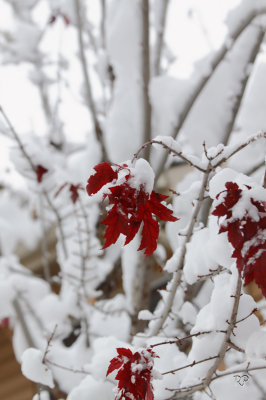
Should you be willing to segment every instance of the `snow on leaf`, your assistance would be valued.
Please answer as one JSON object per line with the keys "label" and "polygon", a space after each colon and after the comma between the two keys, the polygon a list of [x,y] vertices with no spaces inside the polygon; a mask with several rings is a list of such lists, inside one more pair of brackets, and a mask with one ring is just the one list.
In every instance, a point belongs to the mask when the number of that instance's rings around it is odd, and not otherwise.
{"label": "snow on leaf", "polygon": [[133,353],[129,349],[123,348],[118,348],[117,350],[118,356],[113,358],[110,363],[106,376],[115,370],[119,369],[114,379],[118,380],[118,391],[115,400],[131,399],[140,400],[154,400],[153,392],[153,388],[151,383],[153,366],[155,357],[158,357],[150,348],[141,350],[137,352]]}
{"label": "snow on leaf", "polygon": [[145,161],[145,163],[141,163],[142,168],[138,168],[130,167],[126,164],[118,165],[116,172],[111,168],[108,163],[103,163],[94,167],[96,174],[90,177],[88,181],[87,190],[89,195],[97,193],[106,183],[116,180],[116,186],[109,187],[107,191],[103,194],[103,199],[108,199],[109,203],[112,207],[108,211],[108,215],[101,223],[107,226],[105,234],[105,243],[103,249],[115,243],[121,234],[126,235],[125,246],[134,238],[143,223],[141,244],[138,250],[144,250],[145,255],[149,256],[154,252],[157,247],[157,241],[159,234],[159,225],[155,216],[165,221],[177,221],[177,218],[172,215],[173,211],[160,202],[166,200],[167,196],[152,191],[147,193],[146,189],[151,187],[151,182],[145,182],[151,179],[153,184],[153,174],[151,173],[149,164]]}
{"label": "snow on leaf", "polygon": [[259,194],[250,187],[246,185],[241,189],[236,182],[228,182],[225,184],[226,190],[220,193],[216,197],[218,203],[212,214],[221,219],[219,233],[227,232],[228,238],[234,249],[232,257],[236,259],[236,264],[240,275],[243,277],[245,285],[254,280],[261,289],[264,296],[266,297],[266,272],[265,268],[266,264],[266,203],[263,199],[253,197]]}

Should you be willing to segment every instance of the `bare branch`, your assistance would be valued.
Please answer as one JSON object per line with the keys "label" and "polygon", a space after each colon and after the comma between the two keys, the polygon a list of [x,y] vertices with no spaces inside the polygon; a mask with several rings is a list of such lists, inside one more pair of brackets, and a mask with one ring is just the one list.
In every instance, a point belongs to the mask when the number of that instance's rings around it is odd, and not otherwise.
{"label": "bare branch", "polygon": [[235,329],[236,319],[239,305],[242,283],[241,278],[239,275],[237,279],[236,289],[234,297],[234,301],[228,328],[226,333],[225,338],[222,344],[219,352],[219,356],[216,360],[213,365],[209,370],[204,382],[205,387],[208,387],[211,381],[211,379],[214,373],[217,369],[224,358],[226,352],[228,347],[228,342],[230,341],[230,337],[233,332],[234,327]]}
{"label": "bare branch", "polygon": [[143,149],[144,150],[147,146],[148,147],[154,144],[158,144],[162,146],[164,149],[168,151],[168,153],[173,155],[179,157],[191,166],[192,166],[204,173],[206,172],[206,169],[202,168],[201,166],[196,164],[189,159],[187,155],[184,155],[184,153],[182,151],[178,152],[172,148],[161,141],[153,140],[150,141],[145,143],[138,149],[138,150],[134,155],[132,162],[139,157],[139,155]]}
{"label": "bare branch", "polygon": [[[143,0],[140,2],[141,6],[141,12],[142,34],[141,59],[142,77],[142,83],[143,115],[143,141],[146,142],[150,141],[151,137],[151,107],[149,99],[149,93],[150,71],[150,60],[149,37],[149,0]],[[144,158],[149,161],[149,147],[144,147]]]}
{"label": "bare branch", "polygon": [[98,119],[95,105],[93,97],[92,92],[89,74],[89,71],[86,58],[85,53],[83,38],[83,23],[82,19],[81,12],[80,0],[73,0],[74,2],[77,20],[78,39],[81,63],[85,83],[86,95],[86,100],[89,111],[90,111],[94,126],[96,137],[100,145],[102,152],[102,158],[106,161],[108,159],[103,137],[103,132]]}
{"label": "bare branch", "polygon": [[166,20],[167,11],[169,3],[169,0],[163,0],[162,2],[161,0],[160,18],[158,22],[156,42],[154,52],[154,70],[153,72],[155,76],[159,75],[161,71],[161,60],[162,52],[164,41],[164,35]]}
{"label": "bare branch", "polygon": [[176,271],[173,276],[173,280],[171,282],[171,288],[165,303],[160,319],[156,321],[156,322],[150,332],[151,336],[155,336],[159,333],[163,326],[172,307],[177,289],[181,281],[182,272],[184,264],[187,247],[187,244],[190,240],[193,233],[193,230],[196,223],[204,196],[210,173],[210,163],[207,170],[204,174],[199,194],[197,203],[194,209],[187,231],[186,236],[181,248],[179,261],[177,267]]}
{"label": "bare branch", "polygon": [[250,137],[249,138],[238,145],[234,146],[227,146],[230,148],[231,147],[231,150],[225,157],[219,158],[218,159],[213,165],[213,169],[217,168],[219,166],[225,162],[234,155],[252,143],[262,138],[266,138],[266,132],[262,132],[260,133]]}

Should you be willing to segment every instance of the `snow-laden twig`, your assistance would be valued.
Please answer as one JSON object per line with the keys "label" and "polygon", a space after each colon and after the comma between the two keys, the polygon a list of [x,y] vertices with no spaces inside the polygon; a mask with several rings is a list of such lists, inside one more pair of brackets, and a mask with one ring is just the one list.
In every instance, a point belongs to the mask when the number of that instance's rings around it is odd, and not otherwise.
{"label": "snow-laden twig", "polygon": [[204,174],[197,202],[192,215],[180,253],[180,256],[178,264],[172,280],[170,284],[170,290],[164,304],[163,310],[160,317],[154,324],[149,333],[152,336],[156,336],[160,331],[162,329],[172,307],[177,289],[181,282],[182,272],[184,264],[187,248],[187,244],[190,240],[192,236],[193,232],[201,207],[208,181],[211,170],[210,163],[207,170]]}
{"label": "snow-laden twig", "polygon": [[139,157],[140,152],[151,145],[161,145],[164,149],[168,151],[169,154],[179,157],[191,166],[192,166],[201,171],[202,172],[206,172],[206,169],[202,167],[201,163],[196,163],[195,157],[193,157],[193,161],[190,156],[190,155],[185,154],[181,151],[178,151],[161,140],[155,140],[157,139],[149,141],[143,144],[134,155],[132,162]]}

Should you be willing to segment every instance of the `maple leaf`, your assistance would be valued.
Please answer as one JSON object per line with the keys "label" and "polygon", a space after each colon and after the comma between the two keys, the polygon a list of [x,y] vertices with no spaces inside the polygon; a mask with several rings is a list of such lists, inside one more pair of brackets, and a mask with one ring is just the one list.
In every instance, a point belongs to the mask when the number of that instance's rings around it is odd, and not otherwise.
{"label": "maple leaf", "polygon": [[117,178],[117,172],[112,169],[110,165],[106,162],[94,166],[94,170],[97,172],[95,174],[90,176],[88,183],[86,188],[89,196],[98,192],[103,186]]}
{"label": "maple leaf", "polygon": [[[102,163],[94,167],[96,173],[89,178],[87,187],[87,191],[89,195],[95,194],[105,185],[114,181],[118,182],[119,171],[123,171],[123,179],[120,180],[121,183],[114,186],[109,186],[107,191],[103,194],[103,199],[108,199],[109,204],[112,206],[108,211],[108,215],[101,223],[107,226],[104,237],[105,239],[104,249],[115,243],[121,234],[125,235],[125,245],[132,241],[143,224],[141,235],[142,239],[138,250],[144,250],[144,255],[149,256],[156,250],[159,233],[159,225],[155,216],[164,221],[176,221],[179,219],[172,215],[173,211],[161,203],[169,197],[152,191],[147,193],[144,183],[141,183],[136,187],[132,170],[127,164],[117,165],[115,172],[108,163]],[[142,182],[141,178],[136,182]]]}
{"label": "maple leaf", "polygon": [[36,170],[35,170],[37,178],[38,183],[41,183],[43,178],[43,175],[48,172],[48,169],[47,169],[41,165],[39,163],[36,167]]}
{"label": "maple leaf", "polygon": [[[223,217],[223,221],[220,225],[219,233],[227,232],[228,239],[234,249],[231,257],[236,258],[236,265],[240,275],[244,280],[245,285],[254,280],[261,289],[264,296],[266,297],[266,216],[266,202],[252,197],[253,192],[251,187],[246,185],[243,191],[235,182],[228,182],[225,184],[226,190],[217,195],[216,199],[221,201],[214,210],[213,214],[219,218]],[[245,193],[250,193],[250,196],[246,196],[245,201],[245,208],[242,212],[243,216],[235,218],[233,216],[234,207],[238,207],[239,203]],[[252,208],[257,217],[251,218],[248,211]]]}
{"label": "maple leaf", "polygon": [[151,383],[153,366],[155,357],[159,357],[149,348],[133,353],[130,349],[122,348],[117,348],[118,356],[112,359],[108,368],[106,376],[108,376],[112,371],[118,370],[115,379],[118,380],[118,391],[115,400],[131,399],[138,400],[154,400],[153,392],[153,388]]}

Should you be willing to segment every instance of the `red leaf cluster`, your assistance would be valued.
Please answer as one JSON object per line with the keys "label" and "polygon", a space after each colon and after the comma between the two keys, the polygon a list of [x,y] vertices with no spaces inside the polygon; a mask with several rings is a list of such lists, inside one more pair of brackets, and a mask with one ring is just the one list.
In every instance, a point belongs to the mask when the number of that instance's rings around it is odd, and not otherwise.
{"label": "red leaf cluster", "polygon": [[[242,218],[233,218],[233,211],[234,207],[238,206],[240,201],[243,196],[243,190],[235,183],[231,182],[227,182],[225,186],[226,190],[217,195],[217,199],[222,198],[222,202],[213,210],[213,215],[218,216],[219,218],[223,217],[223,221],[220,225],[219,233],[223,232],[227,232],[229,241],[232,245],[234,249],[232,257],[236,258],[236,263],[239,273],[244,279],[245,285],[254,280],[261,289],[264,296],[266,297],[266,202],[256,199],[251,196],[249,198],[250,207],[247,204]],[[256,218],[251,218],[248,211],[251,206],[256,212]],[[249,186],[245,186],[247,191],[252,188]]]}
{"label": "red leaf cluster", "polygon": [[126,236],[125,245],[129,243],[135,236],[139,230],[143,221],[142,236],[140,246],[138,250],[145,250],[146,256],[150,256],[156,250],[159,233],[159,225],[154,215],[165,221],[176,221],[179,219],[172,215],[172,211],[160,203],[169,197],[155,192],[147,193],[143,185],[137,188],[130,185],[130,180],[132,176],[130,169],[127,165],[117,166],[115,171],[107,162],[94,166],[96,173],[89,178],[87,188],[88,195],[96,194],[104,185],[118,180],[118,172],[125,169],[127,173],[122,184],[113,186],[108,188],[108,192],[104,194],[104,198],[108,198],[109,204],[113,206],[108,212],[107,216],[101,223],[107,226],[105,233],[105,243],[103,249],[115,243],[122,233]]}
{"label": "red leaf cluster", "polygon": [[36,172],[35,170],[36,174],[38,183],[41,183],[43,178],[43,175],[48,172],[48,169],[47,169],[41,165],[39,163],[36,167]]}
{"label": "red leaf cluster", "polygon": [[153,389],[151,382],[152,376],[152,371],[154,363],[154,358],[158,356],[150,349],[145,349],[140,352],[132,353],[131,349],[121,348],[117,348],[118,356],[113,358],[110,363],[106,376],[115,370],[118,370],[117,374],[115,378],[118,382],[118,391],[115,400],[154,400]]}

